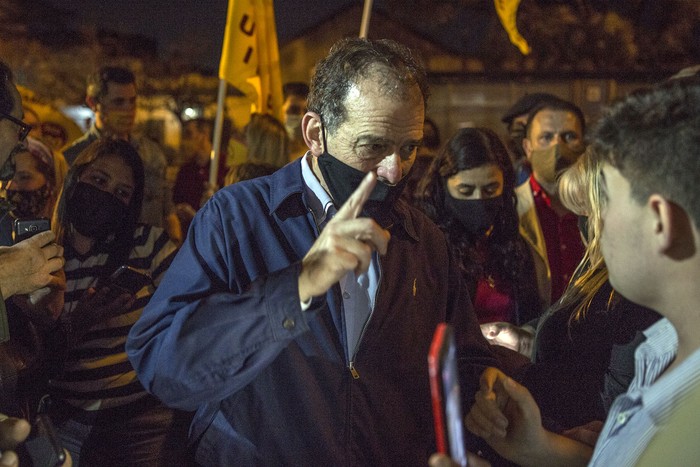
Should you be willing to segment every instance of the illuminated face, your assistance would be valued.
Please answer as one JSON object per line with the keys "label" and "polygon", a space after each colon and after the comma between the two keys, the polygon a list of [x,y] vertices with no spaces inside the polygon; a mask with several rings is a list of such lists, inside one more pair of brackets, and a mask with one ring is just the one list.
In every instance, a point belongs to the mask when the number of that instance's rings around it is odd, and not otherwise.
{"label": "illuminated face", "polygon": [[107,155],[94,160],[82,173],[79,180],[111,194],[128,206],[130,203],[135,187],[134,177],[131,169],[120,157],[112,155]]}
{"label": "illuminated face", "polygon": [[487,199],[496,197],[502,195],[504,182],[503,173],[499,167],[495,164],[486,164],[475,168],[463,170],[448,178],[447,183],[448,192],[451,197],[457,199],[472,200]]}
{"label": "illuminated face", "polygon": [[370,77],[351,87],[345,101],[347,118],[333,134],[327,134],[328,152],[346,164],[363,172],[376,171],[379,180],[389,185],[394,185],[406,175],[414,163],[417,151],[423,136],[424,106],[421,91],[417,85],[407,91],[406,95],[399,98],[394,95],[388,95]]}
{"label": "illuminated face", "polygon": [[132,130],[134,125],[136,114],[136,106],[137,94],[135,84],[131,83],[129,84],[109,83],[107,86],[107,93],[96,103],[95,108],[97,125],[98,129],[125,139]]}
{"label": "illuminated face", "polygon": [[582,144],[582,128],[581,123],[573,112],[547,109],[543,109],[536,114],[532,121],[529,136],[523,142],[525,151],[528,157],[532,150],[541,149],[546,149],[556,144],[564,144],[568,146],[572,149]]}

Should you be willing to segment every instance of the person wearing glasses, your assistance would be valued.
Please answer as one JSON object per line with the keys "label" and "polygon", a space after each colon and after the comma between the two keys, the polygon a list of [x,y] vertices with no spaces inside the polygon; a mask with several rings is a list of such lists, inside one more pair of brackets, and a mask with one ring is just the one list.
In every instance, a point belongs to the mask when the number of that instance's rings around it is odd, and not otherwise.
{"label": "person wearing glasses", "polygon": [[[48,286],[59,286],[56,277],[52,274],[63,267],[62,249],[53,243],[55,238],[52,232],[44,232],[10,247],[0,247],[0,293],[4,299],[17,294],[28,294]],[[4,63],[0,62],[0,180],[7,181],[14,175],[14,155],[24,147],[24,141],[32,127],[21,120],[23,114],[20,96],[13,82],[11,70]]]}
{"label": "person wearing glasses", "polygon": [[[10,337],[4,300],[17,295],[29,295],[40,303],[48,298],[45,292],[52,290],[61,291],[65,286],[65,280],[54,274],[63,267],[63,248],[54,243],[55,237],[53,232],[47,231],[8,247],[0,247],[0,323],[0,342],[5,343]],[[0,179],[5,182],[12,178],[14,171],[14,154],[23,147],[23,143],[32,127],[22,121],[23,114],[21,98],[13,81],[12,71],[4,62],[0,61]],[[2,449],[0,465],[17,465],[17,456],[11,449],[26,438],[29,432],[29,426],[24,420],[2,416],[0,423],[0,445]]]}

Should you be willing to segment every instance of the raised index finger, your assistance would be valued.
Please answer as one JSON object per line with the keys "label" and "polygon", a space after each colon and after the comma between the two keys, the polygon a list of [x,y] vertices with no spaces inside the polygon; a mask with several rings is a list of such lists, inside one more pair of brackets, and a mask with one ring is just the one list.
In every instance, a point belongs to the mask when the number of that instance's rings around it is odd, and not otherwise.
{"label": "raised index finger", "polygon": [[361,212],[364,205],[371,193],[377,182],[376,174],[373,171],[369,171],[360,184],[353,193],[346,201],[333,218],[333,220],[348,220],[357,218]]}

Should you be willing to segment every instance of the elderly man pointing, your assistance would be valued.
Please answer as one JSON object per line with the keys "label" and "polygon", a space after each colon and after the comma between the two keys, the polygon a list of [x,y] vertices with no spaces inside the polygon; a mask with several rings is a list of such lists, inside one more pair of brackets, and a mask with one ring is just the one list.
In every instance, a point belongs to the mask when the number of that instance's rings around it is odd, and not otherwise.
{"label": "elderly man pointing", "polygon": [[190,434],[196,449],[195,460],[202,465],[423,465],[435,448],[427,363],[428,348],[437,323],[447,321],[455,327],[463,386],[467,399],[474,395],[482,365],[497,362],[482,337],[457,265],[450,257],[448,245],[436,225],[398,198],[423,136],[423,123],[428,93],[425,74],[408,49],[392,41],[349,39],[338,42],[315,69],[302,129],[309,152],[272,175],[232,185],[218,192],[195,217],[186,241],[127,342],[127,351],[145,387],[168,404],[197,412]]}

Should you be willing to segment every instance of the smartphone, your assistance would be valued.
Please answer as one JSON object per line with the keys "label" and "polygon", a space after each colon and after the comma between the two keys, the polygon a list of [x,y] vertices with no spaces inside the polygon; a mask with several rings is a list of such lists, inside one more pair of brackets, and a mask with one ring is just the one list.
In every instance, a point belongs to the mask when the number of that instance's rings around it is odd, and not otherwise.
{"label": "smartphone", "polygon": [[24,443],[24,446],[33,466],[38,467],[53,467],[62,465],[66,459],[66,454],[54,429],[50,419],[47,414],[38,414],[32,425],[30,435]]}
{"label": "smartphone", "polygon": [[447,454],[461,467],[467,466],[467,455],[464,443],[464,431],[461,396],[456,358],[456,348],[453,328],[446,323],[440,323],[436,328],[430,348],[428,358],[430,383],[437,449],[441,453]]}
{"label": "smartphone", "polygon": [[14,220],[13,227],[13,240],[15,244],[19,242],[27,239],[41,232],[49,230],[51,227],[49,218],[18,218]]}
{"label": "smartphone", "polygon": [[104,281],[103,285],[108,287],[113,291],[109,294],[115,293],[115,297],[123,293],[127,293],[134,295],[145,286],[152,285],[153,281],[149,274],[127,265],[122,265]]}

